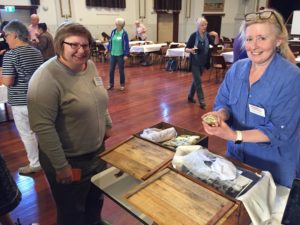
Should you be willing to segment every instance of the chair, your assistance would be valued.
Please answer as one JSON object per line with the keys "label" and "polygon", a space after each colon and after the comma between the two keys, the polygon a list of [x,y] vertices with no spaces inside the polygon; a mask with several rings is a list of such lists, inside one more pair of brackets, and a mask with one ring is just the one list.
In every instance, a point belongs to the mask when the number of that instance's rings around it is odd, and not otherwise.
{"label": "chair", "polygon": [[169,57],[167,55],[166,57],[167,50],[170,48],[167,46],[161,46],[160,50],[158,54],[160,67],[162,67],[162,65],[164,66],[166,62]]}
{"label": "chair", "polygon": [[94,61],[98,61],[99,58],[99,54],[97,44],[96,42],[93,42],[91,46],[91,56],[93,60]]}
{"label": "chair", "polygon": [[211,56],[212,64],[212,68],[209,77],[209,82],[211,78],[211,74],[214,69],[215,71],[216,79],[216,83],[218,82],[218,78],[219,72],[223,78],[228,68],[228,66],[225,61],[223,56],[221,55],[213,55]]}

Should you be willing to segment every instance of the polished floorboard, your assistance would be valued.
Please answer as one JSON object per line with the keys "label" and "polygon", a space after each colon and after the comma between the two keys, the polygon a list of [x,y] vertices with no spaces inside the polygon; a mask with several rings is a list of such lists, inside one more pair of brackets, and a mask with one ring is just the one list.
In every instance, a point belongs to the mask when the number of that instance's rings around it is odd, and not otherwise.
{"label": "polished floorboard", "polygon": [[[183,71],[167,72],[158,65],[147,66],[129,65],[125,67],[126,81],[126,87],[125,91],[119,91],[119,80],[118,71],[116,71],[115,82],[115,88],[109,92],[109,109],[113,122],[113,134],[111,138],[107,140],[106,145],[107,149],[111,148],[123,140],[127,139],[130,135],[143,129],[163,121],[191,130],[203,133],[203,129],[201,123],[201,116],[212,109],[215,96],[219,87],[220,83],[215,81],[213,74],[211,80],[209,80],[210,71],[206,71],[202,78],[207,107],[205,111],[201,109],[198,104],[193,104],[187,103],[187,93],[192,80],[191,73]],[[43,172],[30,176],[20,176],[17,172],[18,167],[28,164],[24,148],[18,134],[13,122],[0,122],[0,152],[5,160],[23,195],[22,203],[11,213],[14,220],[20,218],[22,225],[27,225],[36,222],[42,225],[54,225],[56,216],[55,207],[48,185]],[[111,222],[116,225],[137,225],[142,224],[106,197],[102,216]],[[225,154],[225,141],[214,137],[209,137],[209,149],[217,152],[221,154]],[[96,65],[106,87],[108,84],[108,71],[109,67],[108,63],[103,63],[97,62]],[[3,103],[0,107],[0,119],[4,119]]]}

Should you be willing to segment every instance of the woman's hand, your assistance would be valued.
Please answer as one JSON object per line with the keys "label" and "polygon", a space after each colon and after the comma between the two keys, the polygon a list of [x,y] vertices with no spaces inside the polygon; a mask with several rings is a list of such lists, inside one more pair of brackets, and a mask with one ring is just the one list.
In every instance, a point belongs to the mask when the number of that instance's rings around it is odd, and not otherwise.
{"label": "woman's hand", "polygon": [[210,31],[212,32],[209,32],[209,35],[216,37],[218,37],[218,33],[214,31]]}
{"label": "woman's hand", "polygon": [[210,126],[204,122],[202,122],[205,132],[209,134],[209,135],[213,135],[221,138],[227,140],[235,141],[236,139],[236,132],[234,131],[229,127],[225,121],[221,120],[220,119],[218,126],[213,127],[211,126]]}
{"label": "woman's hand", "polygon": [[125,62],[128,58],[128,56],[125,56],[123,58]]}
{"label": "woman's hand", "polygon": [[56,179],[57,183],[65,184],[69,184],[73,182],[73,178],[72,169],[70,165],[68,165],[58,170],[56,170]]}
{"label": "woman's hand", "polygon": [[104,140],[104,141],[108,139],[108,138],[112,136],[112,133],[111,128],[107,128],[105,133]]}

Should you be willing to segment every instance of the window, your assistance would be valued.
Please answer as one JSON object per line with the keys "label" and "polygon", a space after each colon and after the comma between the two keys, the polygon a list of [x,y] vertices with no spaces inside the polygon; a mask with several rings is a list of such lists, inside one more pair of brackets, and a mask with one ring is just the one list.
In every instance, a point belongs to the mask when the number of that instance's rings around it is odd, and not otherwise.
{"label": "window", "polygon": [[86,0],[86,6],[93,7],[100,7],[117,8],[126,8],[126,0]]}

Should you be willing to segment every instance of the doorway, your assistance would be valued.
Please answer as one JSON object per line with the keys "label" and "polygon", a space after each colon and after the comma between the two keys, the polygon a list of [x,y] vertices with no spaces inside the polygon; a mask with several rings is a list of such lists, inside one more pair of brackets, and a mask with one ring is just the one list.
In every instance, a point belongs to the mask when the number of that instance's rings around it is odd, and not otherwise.
{"label": "doorway", "polygon": [[177,42],[178,40],[178,31],[179,17],[179,13],[171,13],[173,14],[160,12],[158,13],[157,14],[157,42],[159,43],[172,42],[172,41]]}

